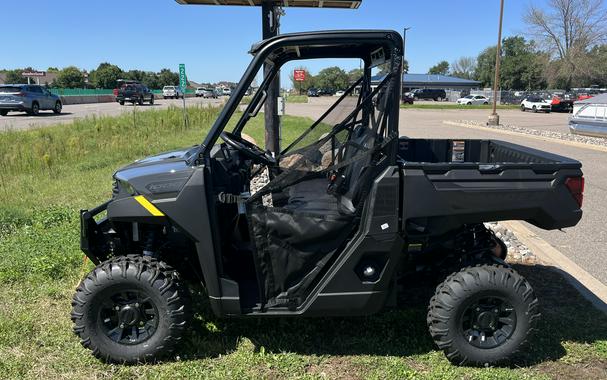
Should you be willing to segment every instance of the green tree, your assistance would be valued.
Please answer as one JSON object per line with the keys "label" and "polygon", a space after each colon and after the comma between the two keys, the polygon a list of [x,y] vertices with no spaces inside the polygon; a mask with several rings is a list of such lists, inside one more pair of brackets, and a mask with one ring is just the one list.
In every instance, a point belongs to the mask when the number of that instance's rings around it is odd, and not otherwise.
{"label": "green tree", "polygon": [[68,66],[60,71],[57,78],[57,86],[64,88],[80,88],[84,87],[85,82],[83,73],[75,66]]}
{"label": "green tree", "polygon": [[143,82],[146,76],[146,72],[145,72],[141,70],[130,70],[124,74],[125,79],[132,80],[140,82]]}
{"label": "green tree", "polygon": [[158,87],[170,86],[174,86],[179,85],[179,74],[175,72],[173,72],[169,69],[163,68],[158,75],[159,84],[160,86]]}
{"label": "green tree", "polygon": [[13,69],[15,70],[10,70],[6,71],[6,74],[5,83],[14,84],[23,84],[27,83],[27,78],[22,76],[23,69]]}
{"label": "green tree", "polygon": [[91,71],[90,76],[92,84],[97,88],[112,89],[117,87],[117,80],[123,76],[123,71],[118,66],[105,62],[100,64],[96,70]]}
{"label": "green tree", "polygon": [[56,67],[48,67],[46,71],[48,72],[52,72],[55,73],[61,71]]}
{"label": "green tree", "polygon": [[313,75],[309,71],[306,67],[299,67],[294,70],[304,70],[306,74],[305,75],[305,80],[300,82],[301,81],[295,81],[294,75],[294,71],[289,74],[289,77],[292,83],[293,88],[300,92],[300,94],[309,89],[315,87],[315,79]]}
{"label": "green tree", "polygon": [[428,74],[439,75],[447,75],[449,72],[449,63],[446,61],[442,61],[437,64],[429,69]]}
{"label": "green tree", "polygon": [[161,86],[158,74],[153,72],[146,72],[143,79],[142,78],[142,83],[146,86],[151,89],[159,89],[163,86]]}
{"label": "green tree", "polygon": [[505,89],[522,90],[533,90],[547,87],[543,75],[543,69],[541,53],[537,52],[533,43],[526,41],[522,36],[514,36],[503,40],[501,71],[501,87]]}
{"label": "green tree", "polygon": [[362,77],[364,73],[364,69],[359,68],[357,69],[353,69],[348,72],[348,75],[350,83],[353,83]]}
{"label": "green tree", "polygon": [[342,69],[338,67],[334,66],[334,67],[325,68],[318,73],[316,77],[316,83],[318,87],[323,88],[338,90],[342,90],[347,88],[349,84],[349,78],[347,73]]}
{"label": "green tree", "polygon": [[481,52],[477,58],[477,64],[474,76],[476,80],[480,81],[484,87],[492,87],[494,79],[495,73],[496,46],[492,46],[485,49]]}
{"label": "green tree", "polygon": [[[389,72],[390,68],[390,63],[386,63],[378,66],[379,70],[378,75],[385,75]],[[409,71],[409,64],[407,60],[404,60],[403,63],[403,71],[404,73],[408,73]]]}

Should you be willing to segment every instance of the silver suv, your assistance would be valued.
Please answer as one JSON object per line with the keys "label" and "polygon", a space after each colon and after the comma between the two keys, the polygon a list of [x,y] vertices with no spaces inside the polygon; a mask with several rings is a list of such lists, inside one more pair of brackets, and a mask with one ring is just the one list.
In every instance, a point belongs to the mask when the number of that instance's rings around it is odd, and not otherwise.
{"label": "silver suv", "polygon": [[15,111],[26,112],[31,115],[38,115],[40,110],[51,110],[56,114],[60,114],[62,110],[62,103],[60,97],[51,93],[45,88],[39,85],[10,84],[0,85],[0,116],[6,116],[11,111]]}

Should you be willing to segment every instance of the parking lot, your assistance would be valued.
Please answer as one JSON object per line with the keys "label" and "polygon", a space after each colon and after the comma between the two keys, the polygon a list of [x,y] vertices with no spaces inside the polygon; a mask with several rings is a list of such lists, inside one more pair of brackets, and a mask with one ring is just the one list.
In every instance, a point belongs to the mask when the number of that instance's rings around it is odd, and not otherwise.
{"label": "parking lot", "polygon": [[[147,104],[134,106],[129,103],[121,107],[118,103],[101,103],[70,105],[64,105],[62,113],[58,116],[51,111],[41,111],[38,116],[31,116],[22,112],[12,112],[5,116],[0,118],[0,132],[8,130],[18,130],[48,126],[60,123],[66,123],[75,119],[93,116],[115,116],[125,112],[132,112],[134,108],[140,111],[152,109],[164,109],[170,106],[175,106],[182,107],[182,99],[163,99],[158,97],[153,105]],[[225,100],[219,99],[186,98],[186,106],[220,104]]]}

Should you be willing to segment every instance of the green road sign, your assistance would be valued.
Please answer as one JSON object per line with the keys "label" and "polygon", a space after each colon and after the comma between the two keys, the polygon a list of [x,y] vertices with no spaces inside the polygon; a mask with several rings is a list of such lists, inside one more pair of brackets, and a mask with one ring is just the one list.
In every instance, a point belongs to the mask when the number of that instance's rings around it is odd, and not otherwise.
{"label": "green road sign", "polygon": [[184,94],[187,87],[187,79],[185,69],[185,64],[180,64],[179,66],[179,70],[180,86]]}

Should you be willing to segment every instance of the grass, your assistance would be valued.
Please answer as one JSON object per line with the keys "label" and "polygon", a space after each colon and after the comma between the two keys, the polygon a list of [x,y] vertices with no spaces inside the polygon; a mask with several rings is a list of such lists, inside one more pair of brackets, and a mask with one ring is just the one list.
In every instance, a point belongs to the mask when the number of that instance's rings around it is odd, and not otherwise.
{"label": "grass", "polygon": [[[72,124],[37,130],[0,134],[0,304],[0,379],[35,378],[55,379],[110,378],[122,379],[143,378],[259,378],[494,379],[603,378],[607,367],[607,318],[584,300],[559,274],[542,267],[518,267],[535,287],[543,306],[544,319],[531,348],[512,368],[473,369],[453,367],[432,344],[425,327],[425,304],[431,292],[430,288],[411,285],[399,308],[372,317],[356,318],[219,320],[212,315],[203,295],[198,296],[197,315],[186,339],[174,360],[154,365],[126,366],[102,364],[82,348],[72,333],[69,315],[72,294],[80,279],[91,267],[78,248],[77,209],[93,206],[109,197],[112,173],[118,167],[140,157],[193,144],[201,140],[218,113],[216,109],[189,108],[190,126],[184,128],[180,109],[141,112],[134,115],[83,119]],[[308,119],[285,117],[283,137],[288,141],[310,124]],[[262,118],[257,117],[245,131],[258,141],[263,141]]]}
{"label": "grass", "polygon": [[308,97],[305,95],[288,95],[290,96],[286,97],[286,102],[289,103],[308,103]]}
{"label": "grass", "polygon": [[[442,103],[438,102],[436,103],[430,103],[432,104],[425,103],[421,104],[417,103],[412,104],[405,104],[401,105],[401,108],[406,109],[419,109],[442,110],[462,110],[479,109],[488,110],[492,109],[492,105],[461,105],[450,103]],[[518,109],[521,107],[517,105],[498,105],[497,109],[509,110],[512,109]]]}

